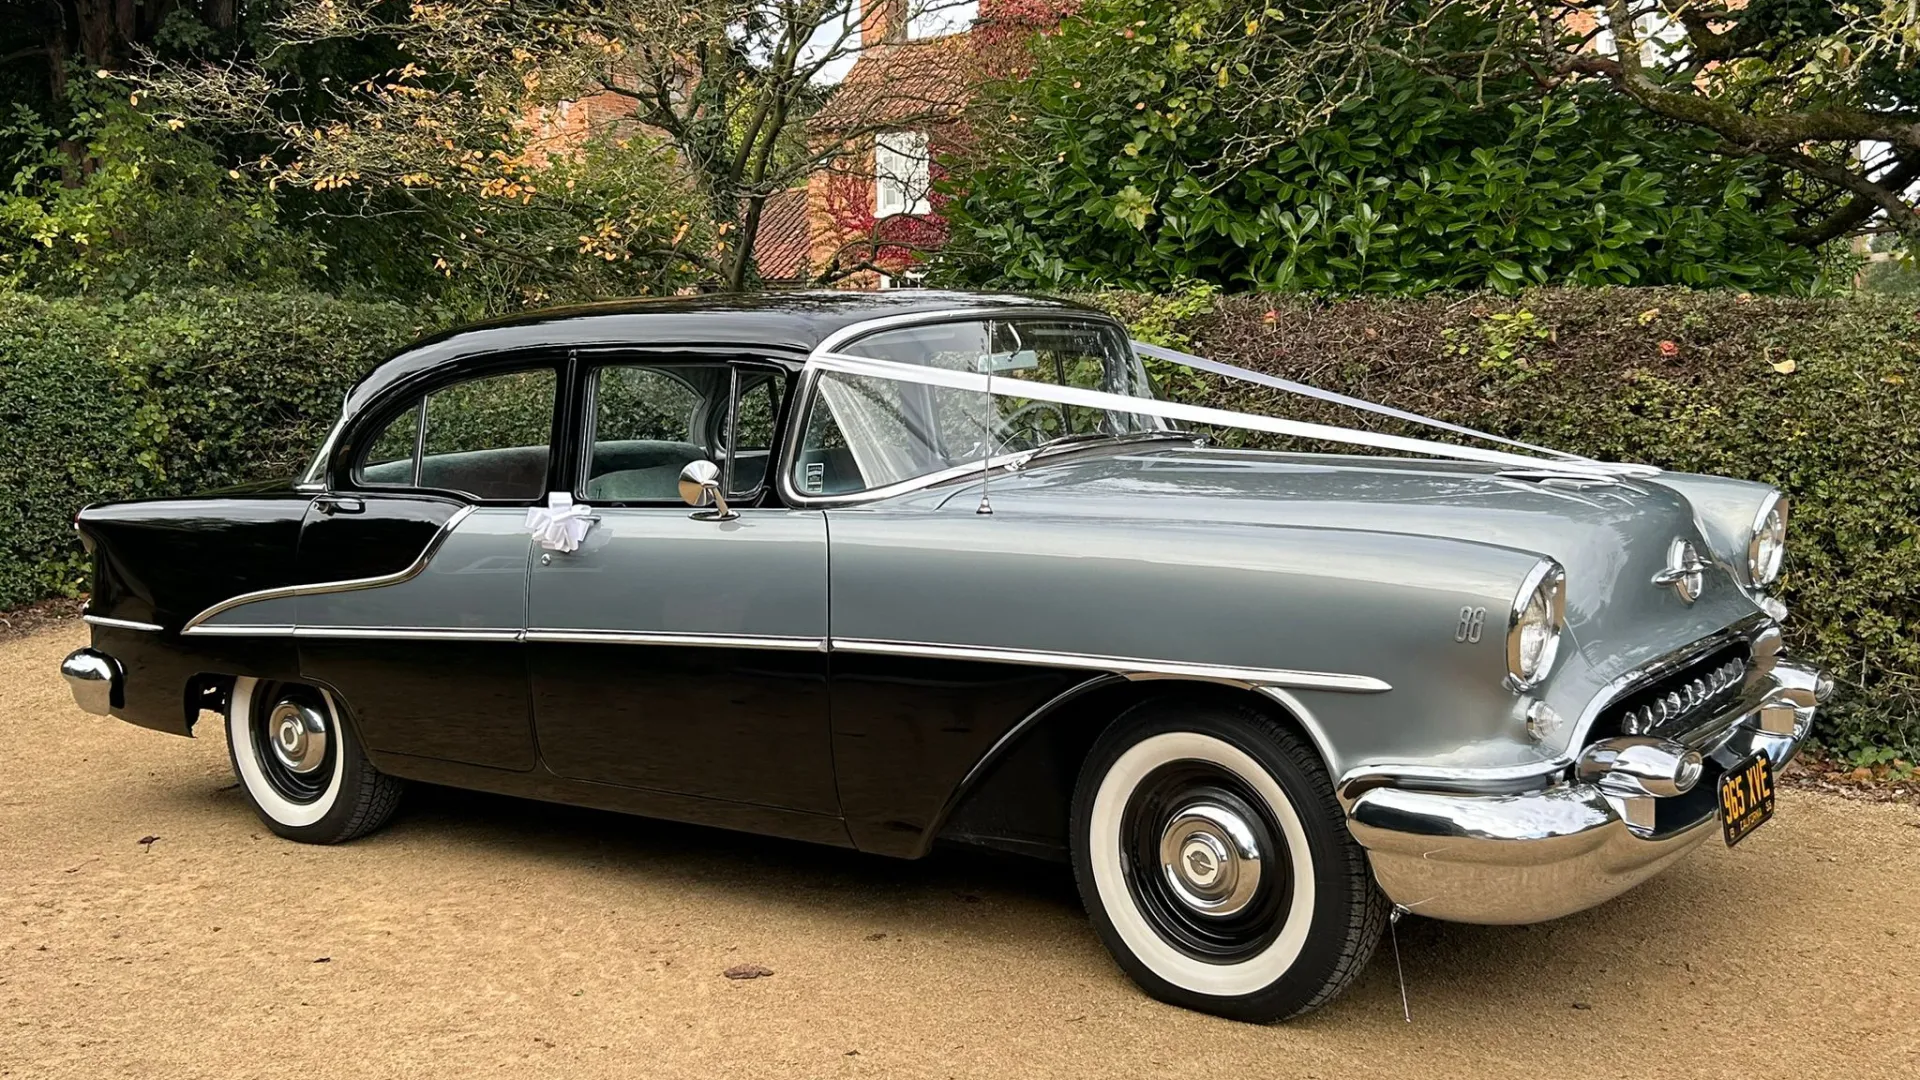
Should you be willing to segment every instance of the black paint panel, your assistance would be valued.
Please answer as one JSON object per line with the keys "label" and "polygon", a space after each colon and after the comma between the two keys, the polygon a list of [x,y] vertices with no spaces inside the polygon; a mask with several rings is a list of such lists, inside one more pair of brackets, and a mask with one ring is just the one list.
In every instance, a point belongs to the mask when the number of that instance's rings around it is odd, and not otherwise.
{"label": "black paint panel", "polygon": [[837,813],[828,719],[827,655],[819,652],[618,644],[529,643],[541,758],[554,773],[570,778],[820,813]]}
{"label": "black paint panel", "polygon": [[842,808],[855,844],[863,850],[908,857],[924,854],[933,829],[956,788],[1006,731],[1061,693],[1088,680],[1093,672],[1028,666],[837,653],[833,657],[833,748]]}
{"label": "black paint panel", "polygon": [[356,493],[361,510],[353,514],[330,508],[329,500],[322,499],[308,512],[300,539],[298,566],[301,583],[360,579],[396,573],[412,565],[464,503],[442,496],[395,493]]}
{"label": "black paint panel", "polygon": [[78,528],[93,547],[95,572],[89,611],[95,615],[161,624],[172,631],[209,606],[238,594],[294,584],[296,545],[310,496],[289,492],[274,495],[152,500],[98,505],[81,512]]}
{"label": "black paint panel", "polygon": [[299,644],[301,672],[305,680],[332,688],[351,712],[365,746],[372,751],[436,758],[506,770],[529,770],[535,765],[523,647],[518,642],[482,642],[301,638]]}
{"label": "black paint panel", "polygon": [[124,673],[123,702],[112,714],[128,723],[176,735],[191,735],[200,702],[187,700],[191,681],[200,674],[240,675],[274,679],[295,678],[299,669],[292,640],[285,638],[181,638],[176,635],[96,626],[92,628],[92,646],[118,660]]}
{"label": "black paint panel", "polygon": [[391,775],[441,785],[716,827],[841,847],[852,847],[840,819],[834,816],[567,779],[541,769],[525,772],[510,772],[423,758],[374,752],[370,756],[375,767]]}

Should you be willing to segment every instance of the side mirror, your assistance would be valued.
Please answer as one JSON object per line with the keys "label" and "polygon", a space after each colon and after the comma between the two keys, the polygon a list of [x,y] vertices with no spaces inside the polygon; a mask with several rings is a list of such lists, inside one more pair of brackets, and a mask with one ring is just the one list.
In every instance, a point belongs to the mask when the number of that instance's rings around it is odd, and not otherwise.
{"label": "side mirror", "polygon": [[735,519],[738,514],[728,508],[721,487],[722,471],[711,461],[701,459],[690,462],[683,468],[678,481],[678,489],[681,497],[689,506],[698,507],[714,506],[715,510],[694,514],[698,519],[723,521]]}

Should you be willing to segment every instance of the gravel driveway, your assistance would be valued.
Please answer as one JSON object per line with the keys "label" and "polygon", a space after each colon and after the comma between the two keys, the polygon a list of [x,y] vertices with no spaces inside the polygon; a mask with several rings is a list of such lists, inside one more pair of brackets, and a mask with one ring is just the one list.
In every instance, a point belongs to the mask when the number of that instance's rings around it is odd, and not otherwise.
{"label": "gravel driveway", "polygon": [[[1713,843],[1659,879],[1600,909],[1534,928],[1462,927],[1409,918],[1398,934],[1414,1022],[1403,1022],[1390,944],[1351,992],[1325,1011],[1287,1026],[1248,1027],[1158,1005],[1136,992],[1101,951],[1061,868],[954,853],[915,864],[516,800],[416,788],[391,828],[351,845],[322,849],[279,841],[258,824],[234,786],[218,725],[189,742],[78,712],[54,671],[61,656],[85,640],[84,627],[62,623],[0,647],[0,1076],[686,1076],[1677,1077],[1920,1076],[1920,810],[1785,790],[1777,819],[1733,851]],[[742,963],[772,969],[770,977],[733,981],[720,973]]]}

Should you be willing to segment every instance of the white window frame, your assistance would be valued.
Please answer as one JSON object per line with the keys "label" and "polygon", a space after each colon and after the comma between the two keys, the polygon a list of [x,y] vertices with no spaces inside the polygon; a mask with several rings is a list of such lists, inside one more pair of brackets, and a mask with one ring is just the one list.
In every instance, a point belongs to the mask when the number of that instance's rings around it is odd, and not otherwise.
{"label": "white window frame", "polygon": [[896,131],[877,134],[874,143],[874,211],[878,219],[904,214],[923,215],[930,213],[931,164],[928,133],[921,131]]}
{"label": "white window frame", "polygon": [[969,31],[978,17],[978,0],[903,0],[909,4],[909,13],[906,22],[906,39],[911,40],[927,40]]}

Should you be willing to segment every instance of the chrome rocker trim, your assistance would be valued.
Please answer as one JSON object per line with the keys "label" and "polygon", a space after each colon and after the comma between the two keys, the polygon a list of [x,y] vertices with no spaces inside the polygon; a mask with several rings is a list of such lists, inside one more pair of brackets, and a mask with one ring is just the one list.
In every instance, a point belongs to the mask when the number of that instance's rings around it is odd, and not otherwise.
{"label": "chrome rocker trim", "polygon": [[[1444,920],[1490,924],[1524,924],[1560,917],[1601,903],[1644,881],[1720,831],[1718,803],[1689,794],[1705,811],[1692,821],[1655,830],[1655,806],[1669,800],[1620,794],[1625,788],[1601,778],[1594,783],[1557,778],[1523,793],[1492,794],[1437,790],[1422,784],[1376,786],[1357,795],[1348,806],[1348,830],[1367,850],[1376,880],[1390,899],[1415,913]],[[1753,752],[1766,752],[1777,771],[1795,757],[1831,684],[1815,666],[1780,657],[1763,691],[1731,717],[1731,731],[1706,755],[1724,769]]]}
{"label": "chrome rocker trim", "polygon": [[816,637],[764,636],[733,634],[723,634],[530,628],[523,634],[523,640],[530,642],[675,646],[821,652],[826,650],[827,640]]}
{"label": "chrome rocker trim", "polygon": [[[319,595],[376,588],[407,582],[422,573],[448,536],[476,509],[472,506],[465,506],[456,511],[441,527],[412,564],[395,573],[364,578],[278,587],[237,595],[210,606],[189,620],[181,630],[182,635],[230,633],[227,628],[213,628],[202,626],[209,620],[227,611],[253,602],[280,598]],[[235,626],[231,632],[255,634],[274,632],[256,627],[244,629]],[[281,632],[290,632],[290,628],[279,628]]]}
{"label": "chrome rocker trim", "polygon": [[831,651],[848,653],[978,661],[1108,672],[1138,681],[1159,678],[1193,678],[1251,687],[1270,686],[1361,693],[1377,693],[1392,690],[1390,683],[1365,675],[1274,669],[1247,668],[1187,662],[977,646],[944,645],[935,643],[832,637]]}

